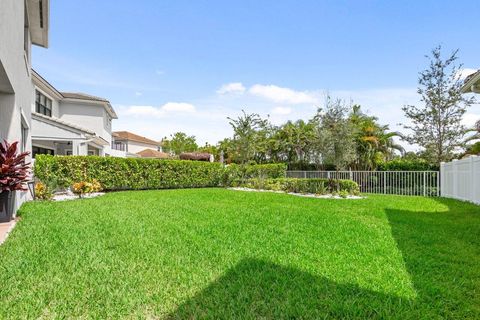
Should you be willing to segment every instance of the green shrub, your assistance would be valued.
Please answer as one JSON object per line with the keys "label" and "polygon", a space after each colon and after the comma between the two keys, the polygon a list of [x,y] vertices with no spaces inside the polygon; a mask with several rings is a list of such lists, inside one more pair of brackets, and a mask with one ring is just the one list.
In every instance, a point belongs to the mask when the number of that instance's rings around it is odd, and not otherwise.
{"label": "green shrub", "polygon": [[429,170],[435,171],[439,170],[438,166],[430,165],[426,160],[422,159],[403,159],[399,158],[380,164],[377,171],[431,171]]}
{"label": "green shrub", "polygon": [[50,188],[45,184],[41,182],[37,182],[35,185],[35,199],[38,200],[50,200],[53,198],[53,194]]}
{"label": "green shrub", "polygon": [[238,187],[243,187],[255,189],[259,189],[290,192],[295,193],[327,194],[339,194],[343,196],[350,195],[357,195],[360,193],[358,184],[351,180],[319,179],[287,178],[269,179],[253,178],[255,179],[237,180],[232,183],[232,185]]}
{"label": "green shrub", "polygon": [[224,168],[220,163],[215,163],[195,161],[105,157],[87,156],[61,156],[37,155],[34,170],[36,177],[47,184],[54,180],[57,187],[66,188],[79,181],[98,181],[105,190],[157,189],[215,187],[229,185],[234,179],[253,178],[263,177],[268,178],[275,178],[285,176],[285,164],[251,165],[242,166],[232,165]]}
{"label": "green shrub", "polygon": [[92,183],[84,181],[80,181],[82,182],[73,183],[71,187],[72,192],[77,195],[80,197],[78,198],[82,198],[84,194],[92,193],[94,188]]}
{"label": "green shrub", "polygon": [[281,163],[277,163],[273,164],[261,164],[245,165],[231,164],[225,167],[224,178],[224,185],[231,185],[232,182],[236,180],[243,180],[255,178],[282,178],[286,176],[287,165]]}

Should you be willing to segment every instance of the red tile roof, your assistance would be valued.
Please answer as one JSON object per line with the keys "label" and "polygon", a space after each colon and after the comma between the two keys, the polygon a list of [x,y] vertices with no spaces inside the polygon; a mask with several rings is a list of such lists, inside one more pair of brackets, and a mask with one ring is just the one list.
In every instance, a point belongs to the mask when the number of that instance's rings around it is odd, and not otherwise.
{"label": "red tile roof", "polygon": [[136,153],[139,155],[143,158],[155,158],[166,159],[170,158],[169,154],[155,150],[150,149],[146,149]]}

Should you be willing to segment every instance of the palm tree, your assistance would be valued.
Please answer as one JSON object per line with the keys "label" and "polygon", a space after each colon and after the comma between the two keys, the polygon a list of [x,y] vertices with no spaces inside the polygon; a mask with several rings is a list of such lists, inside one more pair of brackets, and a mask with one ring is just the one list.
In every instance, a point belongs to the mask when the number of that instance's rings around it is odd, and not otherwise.
{"label": "palm tree", "polygon": [[388,125],[381,125],[377,122],[378,118],[364,114],[359,105],[354,105],[350,116],[350,120],[356,129],[355,137],[357,148],[357,158],[354,165],[357,169],[372,170],[376,169],[381,162],[391,160],[394,156],[396,151],[399,151],[403,155],[405,151],[401,145],[394,142],[394,137],[402,137],[399,132],[389,132],[389,128]]}

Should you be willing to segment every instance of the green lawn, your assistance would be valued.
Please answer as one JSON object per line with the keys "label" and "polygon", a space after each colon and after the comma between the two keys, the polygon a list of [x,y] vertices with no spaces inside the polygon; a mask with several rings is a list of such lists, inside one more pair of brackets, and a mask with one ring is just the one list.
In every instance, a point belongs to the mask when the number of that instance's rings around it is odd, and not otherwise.
{"label": "green lawn", "polygon": [[243,318],[361,318],[436,319],[445,318],[480,319],[480,207],[452,200],[416,197],[370,195],[362,200],[334,200],[303,198],[282,194],[242,192],[220,189],[191,189],[185,190],[146,191],[111,193],[99,198],[52,203],[45,202],[27,203],[21,210],[22,219],[6,243],[0,247],[0,318],[112,318],[180,318],[218,319]]}

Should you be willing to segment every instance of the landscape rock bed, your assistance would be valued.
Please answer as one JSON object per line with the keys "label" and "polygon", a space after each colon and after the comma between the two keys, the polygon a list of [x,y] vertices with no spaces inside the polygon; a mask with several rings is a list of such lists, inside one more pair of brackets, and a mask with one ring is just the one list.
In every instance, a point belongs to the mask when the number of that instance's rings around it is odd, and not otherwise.
{"label": "landscape rock bed", "polygon": [[[70,191],[64,191],[66,192],[61,192],[55,193],[52,200],[55,201],[66,201],[71,200],[80,199],[79,196]],[[106,193],[102,192],[96,192],[94,193],[90,193],[82,195],[82,199],[85,198],[92,198],[104,195]]]}

